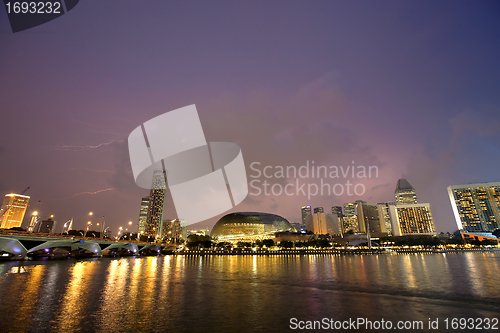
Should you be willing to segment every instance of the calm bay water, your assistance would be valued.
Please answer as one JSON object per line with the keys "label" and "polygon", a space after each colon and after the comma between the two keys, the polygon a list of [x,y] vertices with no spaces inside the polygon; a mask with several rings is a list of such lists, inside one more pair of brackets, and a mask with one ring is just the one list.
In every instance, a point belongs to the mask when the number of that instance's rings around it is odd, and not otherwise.
{"label": "calm bay water", "polygon": [[[174,256],[87,260],[12,262],[0,263],[0,331],[5,332],[223,332],[277,332],[290,331],[290,318],[304,321],[330,318],[337,320],[364,318],[374,321],[423,321],[425,325],[421,332],[444,331],[444,318],[500,318],[500,253],[467,253],[462,254],[387,255],[341,256],[337,255],[285,256],[214,256],[200,257]],[[429,318],[440,320],[439,330],[428,329]]]}

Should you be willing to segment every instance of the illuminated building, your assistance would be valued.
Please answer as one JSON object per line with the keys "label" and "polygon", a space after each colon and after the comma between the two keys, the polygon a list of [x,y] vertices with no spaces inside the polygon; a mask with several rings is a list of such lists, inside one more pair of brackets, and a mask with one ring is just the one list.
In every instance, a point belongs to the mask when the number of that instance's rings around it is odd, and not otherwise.
{"label": "illuminated building", "polygon": [[389,205],[389,211],[391,216],[392,226],[392,232],[393,236],[417,235],[415,234],[424,235],[435,235],[436,232],[429,202],[421,204],[391,205]]}
{"label": "illuminated building", "polygon": [[167,238],[173,240],[178,240],[182,238],[181,221],[178,219],[172,219],[170,220],[165,220],[163,221],[162,230],[162,238]]}
{"label": "illuminated building", "polygon": [[315,234],[323,235],[328,234],[332,235],[340,233],[340,228],[338,222],[339,221],[330,214],[320,213],[315,213],[310,216],[306,217],[306,227],[307,231],[311,231]]}
{"label": "illuminated building", "polygon": [[346,203],[342,206],[344,207],[344,211],[343,216],[347,216],[348,217],[357,215],[357,205],[360,203],[364,203],[364,201],[360,200],[358,200],[353,203]]}
{"label": "illuminated building", "polygon": [[149,204],[149,197],[145,197],[141,199],[141,201],[140,212],[138,222],[138,228],[137,232],[138,234],[145,233],[146,227],[146,223],[148,214]]}
{"label": "illuminated building", "polygon": [[359,232],[358,219],[356,215],[352,216],[344,216],[342,219],[343,228],[343,232],[344,234],[350,231],[351,231],[355,234]]}
{"label": "illuminated building", "polygon": [[28,196],[16,194],[6,194],[2,206],[0,209],[0,228],[9,229],[15,227],[21,227],[22,223],[28,204],[30,197]]}
{"label": "illuminated building", "polygon": [[396,205],[396,202],[379,202],[381,203],[377,203],[380,218],[382,219],[385,225],[386,230],[388,234],[388,235],[392,235],[392,227],[390,213],[389,207],[392,205]]}
{"label": "illuminated building", "polygon": [[336,214],[338,217],[342,217],[343,215],[342,211],[342,207],[340,206],[332,206],[331,208],[332,214]]}
{"label": "illuminated building", "polygon": [[[208,229],[201,229],[197,230],[187,230],[187,236],[191,235],[208,236],[210,235],[210,230]],[[181,228],[182,230],[182,227]]]}
{"label": "illuminated building", "polygon": [[312,215],[311,214],[311,206],[307,205],[308,206],[303,206],[301,210],[302,216],[302,224],[306,225],[305,224],[305,220],[306,216]]}
{"label": "illuminated building", "polygon": [[211,233],[211,237],[215,238],[219,241],[238,241],[242,240],[253,241],[259,239],[264,239],[274,237],[275,232],[288,231],[292,232],[293,228],[287,220],[280,216],[272,214],[255,212],[240,212],[224,215],[214,226]]}
{"label": "illuminated building", "polygon": [[344,214],[342,214],[346,217],[351,217],[356,215],[356,204],[354,203],[346,203],[342,206],[344,206]]}
{"label": "illuminated building", "polygon": [[417,200],[415,190],[406,179],[399,179],[397,183],[396,189],[395,192],[396,203],[400,205],[407,204],[417,204]]}
{"label": "illuminated building", "polygon": [[314,208],[313,212],[314,214],[319,213],[324,213],[324,208],[322,207],[318,207]]}
{"label": "illuminated building", "polygon": [[148,211],[146,219],[144,234],[148,236],[156,237],[162,234],[162,230],[163,214],[165,197],[166,185],[166,172],[162,170],[155,170],[154,173],[150,192],[149,201]]}
{"label": "illuminated building", "polygon": [[489,183],[485,183],[462,185],[448,186],[448,192],[452,208],[455,217],[457,228],[472,232],[491,232],[500,227],[500,182],[493,182]]}
{"label": "illuminated building", "polygon": [[364,233],[368,233],[368,229],[370,232],[370,234],[379,234],[383,233],[386,234],[387,232],[385,225],[385,223],[379,214],[379,210],[377,204],[371,204],[363,202],[359,202],[357,205],[357,214],[358,220],[359,232]]}
{"label": "illuminated building", "polygon": [[461,235],[464,240],[464,241],[468,242],[473,241],[495,241],[499,246],[500,242],[500,239],[492,234],[493,233],[470,232],[462,232],[461,230]]}

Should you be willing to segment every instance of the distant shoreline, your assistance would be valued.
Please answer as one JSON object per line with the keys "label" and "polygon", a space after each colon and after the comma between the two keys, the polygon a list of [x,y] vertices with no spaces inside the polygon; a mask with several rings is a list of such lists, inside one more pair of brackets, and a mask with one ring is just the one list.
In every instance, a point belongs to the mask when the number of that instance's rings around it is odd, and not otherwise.
{"label": "distant shoreline", "polygon": [[173,255],[200,256],[215,255],[245,255],[249,256],[256,255],[304,255],[316,255],[320,254],[329,255],[383,255],[412,254],[440,254],[453,253],[500,252],[500,248],[462,248],[458,249],[421,249],[417,250],[413,249],[392,249],[388,250],[382,249],[371,249],[341,250],[337,249],[321,250],[281,250],[259,251],[219,251],[215,250],[193,251],[181,251],[170,253]]}

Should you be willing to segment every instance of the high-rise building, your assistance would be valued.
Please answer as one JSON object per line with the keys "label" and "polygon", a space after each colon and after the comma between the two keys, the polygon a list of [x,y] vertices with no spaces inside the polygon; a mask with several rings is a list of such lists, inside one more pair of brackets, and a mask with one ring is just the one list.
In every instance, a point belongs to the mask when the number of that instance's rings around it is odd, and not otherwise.
{"label": "high-rise building", "polygon": [[149,197],[144,197],[141,199],[140,214],[139,212],[138,226],[137,233],[140,234],[144,234],[146,229],[146,223],[148,214],[149,204]]}
{"label": "high-rise building", "polygon": [[462,185],[448,186],[448,192],[458,229],[463,229],[470,232],[491,232],[500,227],[500,182],[485,183]]}
{"label": "high-rise building", "polygon": [[389,205],[389,209],[391,217],[392,227],[392,232],[393,236],[400,236],[420,234],[421,235],[436,235],[436,230],[434,224],[429,202],[419,204],[393,205]]}
{"label": "high-rise building", "polygon": [[301,210],[302,216],[302,222],[305,226],[305,220],[307,216],[311,215],[311,206],[307,205],[308,206],[303,206]]}
{"label": "high-rise building", "polygon": [[332,214],[337,214],[338,217],[342,217],[343,215],[342,211],[342,207],[340,206],[332,206],[331,208]]}
{"label": "high-rise building", "polygon": [[328,234],[332,235],[340,233],[339,226],[338,222],[337,222],[335,217],[329,214],[321,213],[316,213],[306,217],[306,229],[316,234]]}
{"label": "high-rise building", "polygon": [[344,209],[344,214],[342,214],[346,217],[351,217],[356,215],[356,203],[346,203],[343,205]]}
{"label": "high-rise building", "polygon": [[381,203],[377,203],[380,218],[384,221],[385,227],[388,234],[388,235],[392,235],[392,228],[390,212],[389,208],[392,204],[392,206],[396,205],[396,202],[379,202]]}
{"label": "high-rise building", "polygon": [[351,232],[357,234],[359,231],[358,219],[356,215],[353,216],[345,216],[342,218],[342,222],[343,232],[345,234]]}
{"label": "high-rise building", "polygon": [[30,197],[28,196],[16,194],[6,194],[2,206],[0,209],[0,228],[9,229],[15,227],[21,227],[22,223],[28,204]]}
{"label": "high-rise building", "polygon": [[144,234],[151,237],[161,236],[162,232],[163,214],[165,197],[166,187],[166,172],[162,170],[155,170],[153,176],[149,199],[148,213],[147,215]]}
{"label": "high-rise building", "polygon": [[324,208],[322,207],[318,207],[314,208],[313,212],[314,214],[319,213],[324,213]]}
{"label": "high-rise building", "polygon": [[342,207],[340,206],[333,206],[331,207],[332,215],[336,220],[339,226],[339,231],[342,235],[344,233],[343,220]]}
{"label": "high-rise building", "polygon": [[417,204],[417,199],[416,195],[415,190],[406,179],[399,179],[397,183],[396,189],[395,192],[396,203],[401,205],[404,204]]}
{"label": "high-rise building", "polygon": [[177,242],[179,241],[182,236],[181,223],[182,222],[178,219],[168,219],[170,220],[165,220],[163,221],[162,232],[162,238],[167,238],[172,241]]}
{"label": "high-rise building", "polygon": [[368,229],[372,235],[373,234],[387,233],[384,220],[381,217],[379,213],[378,206],[375,204],[371,204],[363,202],[359,202],[357,205],[357,213],[359,229],[360,233],[368,233]]}

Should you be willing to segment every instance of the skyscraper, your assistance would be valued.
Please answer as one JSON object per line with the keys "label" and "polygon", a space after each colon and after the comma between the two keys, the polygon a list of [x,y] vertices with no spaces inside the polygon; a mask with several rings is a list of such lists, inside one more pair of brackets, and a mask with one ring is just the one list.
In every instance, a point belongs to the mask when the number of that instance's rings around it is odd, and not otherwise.
{"label": "skyscraper", "polygon": [[301,210],[302,216],[302,222],[305,226],[305,220],[307,216],[311,215],[311,206],[307,205],[308,206],[303,206]]}
{"label": "skyscraper", "polygon": [[144,234],[150,236],[155,237],[161,235],[163,218],[163,213],[165,197],[166,187],[166,172],[162,170],[155,170],[153,176],[149,199],[149,203],[147,216],[145,226]]}
{"label": "skyscraper", "polygon": [[337,216],[341,218],[343,215],[342,211],[342,207],[340,206],[332,206],[331,208],[332,214],[337,214]]}
{"label": "skyscraper", "polygon": [[458,229],[463,229],[470,232],[491,232],[500,227],[500,182],[485,183],[462,185],[448,186],[448,192]]}
{"label": "skyscraper", "polygon": [[175,219],[171,220],[167,219],[163,221],[162,232],[162,238],[167,238],[172,241],[178,242],[182,237],[181,222],[179,219]]}
{"label": "skyscraper", "polygon": [[396,192],[395,190],[394,194],[396,197],[396,203],[399,205],[417,204],[417,195],[415,194],[415,190],[406,179],[400,179],[399,181],[398,179],[398,183],[396,186]]}
{"label": "skyscraper", "polygon": [[0,209],[0,228],[9,229],[15,227],[21,227],[22,223],[28,204],[30,197],[28,196],[16,194],[6,194],[2,206]]}
{"label": "skyscraper", "polygon": [[343,217],[342,211],[342,207],[340,206],[332,206],[331,209],[333,218],[336,219],[339,226],[339,233],[342,234],[343,234],[344,230]]}
{"label": "skyscraper", "polygon": [[396,205],[396,202],[381,202],[376,204],[378,205],[379,215],[383,221],[384,221],[386,230],[389,235],[392,235],[392,226],[391,222],[390,209],[389,209],[392,204],[392,206]]}
{"label": "skyscraper", "polygon": [[140,212],[138,222],[138,228],[137,232],[138,234],[145,233],[146,227],[146,223],[148,214],[149,204],[149,197],[143,197],[141,200]]}
{"label": "skyscraper", "polygon": [[390,205],[389,208],[392,224],[392,232],[393,236],[400,236],[416,234],[427,235],[435,235],[436,231],[434,224],[429,202],[420,204]]}
{"label": "skyscraper", "polygon": [[346,203],[343,205],[344,209],[344,216],[347,217],[351,217],[356,215],[356,204],[354,203]]}
{"label": "skyscraper", "polygon": [[361,202],[357,204],[357,213],[358,219],[359,231],[363,233],[367,233],[369,229],[371,234],[378,233],[387,233],[384,221],[379,214],[378,206],[374,204],[364,203],[366,202]]}
{"label": "skyscraper", "polygon": [[313,212],[315,213],[313,214],[320,213],[324,213],[324,208],[322,207],[316,207],[317,208],[314,208]]}
{"label": "skyscraper", "polygon": [[323,213],[315,213],[306,217],[306,229],[316,234],[328,234],[332,235],[341,233],[340,232],[339,226],[338,222],[332,215]]}

